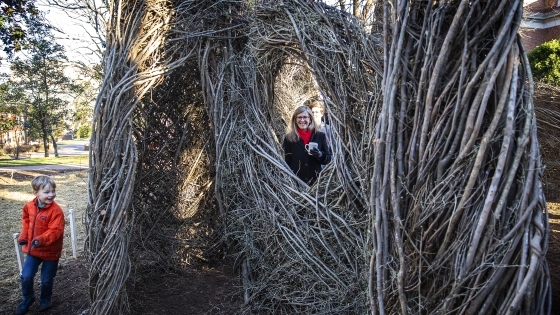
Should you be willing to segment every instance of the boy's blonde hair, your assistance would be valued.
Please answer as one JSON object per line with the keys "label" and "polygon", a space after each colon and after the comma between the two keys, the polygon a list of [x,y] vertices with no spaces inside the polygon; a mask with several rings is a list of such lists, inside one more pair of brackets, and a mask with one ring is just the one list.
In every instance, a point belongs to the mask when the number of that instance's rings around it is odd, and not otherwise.
{"label": "boy's blonde hair", "polygon": [[34,192],[38,192],[41,189],[49,185],[52,189],[56,189],[56,185],[55,181],[48,176],[44,175],[39,175],[34,178],[31,183]]}

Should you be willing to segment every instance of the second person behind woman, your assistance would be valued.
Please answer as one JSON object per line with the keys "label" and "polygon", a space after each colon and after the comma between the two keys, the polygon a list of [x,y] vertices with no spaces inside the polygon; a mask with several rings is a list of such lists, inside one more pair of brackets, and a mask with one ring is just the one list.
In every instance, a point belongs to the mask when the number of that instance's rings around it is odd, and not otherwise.
{"label": "second person behind woman", "polygon": [[327,121],[324,111],[323,101],[317,100],[313,100],[308,102],[310,105],[306,105],[311,109],[313,115],[313,119],[317,130],[318,130],[326,134],[329,145],[332,150],[332,144],[333,138],[331,128]]}
{"label": "second person behind woman", "polygon": [[[332,155],[325,133],[318,131],[313,121],[311,109],[306,106],[300,106],[294,111],[283,143],[284,155],[286,162],[294,173],[303,181],[309,185],[313,184],[317,178],[322,168],[321,166],[330,162]],[[317,148],[308,150],[305,148],[311,142],[317,143]]]}

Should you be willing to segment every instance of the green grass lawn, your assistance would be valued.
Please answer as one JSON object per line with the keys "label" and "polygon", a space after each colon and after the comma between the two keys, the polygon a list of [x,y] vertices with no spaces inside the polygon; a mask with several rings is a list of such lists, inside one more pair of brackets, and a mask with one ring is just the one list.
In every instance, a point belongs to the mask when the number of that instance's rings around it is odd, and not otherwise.
{"label": "green grass lawn", "polygon": [[[57,142],[57,145],[65,145],[79,143],[89,143],[89,138],[85,138],[87,139],[80,139],[66,140],[62,140]],[[51,145],[52,147],[52,144]]]}
{"label": "green grass lawn", "polygon": [[68,156],[56,157],[52,156],[50,157],[30,158],[26,158],[17,160],[10,158],[0,158],[0,167],[21,166],[44,165],[70,164],[87,165],[89,162],[88,155],[80,155],[78,156]]}

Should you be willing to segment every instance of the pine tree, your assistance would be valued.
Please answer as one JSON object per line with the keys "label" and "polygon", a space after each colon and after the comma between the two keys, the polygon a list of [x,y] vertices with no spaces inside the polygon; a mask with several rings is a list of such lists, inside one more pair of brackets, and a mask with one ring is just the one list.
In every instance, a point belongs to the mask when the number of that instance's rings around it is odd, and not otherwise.
{"label": "pine tree", "polygon": [[76,87],[65,73],[65,64],[67,60],[63,46],[56,43],[50,28],[39,19],[30,23],[29,34],[29,54],[26,58],[16,57],[10,67],[12,73],[11,80],[24,90],[28,100],[23,105],[23,110],[27,115],[31,123],[31,129],[38,132],[41,136],[44,145],[45,157],[49,157],[49,137],[53,144],[56,156],[58,156],[55,134],[62,132],[66,125],[69,113],[70,95]]}

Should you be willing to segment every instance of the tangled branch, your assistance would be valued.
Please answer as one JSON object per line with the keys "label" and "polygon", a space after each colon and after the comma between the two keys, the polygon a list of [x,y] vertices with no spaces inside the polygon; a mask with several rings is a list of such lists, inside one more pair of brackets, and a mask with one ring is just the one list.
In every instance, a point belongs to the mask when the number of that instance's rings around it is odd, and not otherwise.
{"label": "tangled branch", "polygon": [[[522,12],[522,1],[411,1],[375,2],[372,9],[374,23],[368,31],[353,16],[316,1],[178,1],[116,2],[105,66],[106,77],[96,108],[92,151],[88,223],[92,314],[117,314],[127,307],[124,285],[131,271],[146,266],[162,269],[234,252],[243,282],[245,303],[241,313],[316,314],[543,314],[550,313],[548,268],[544,259],[548,234],[546,205],[541,186],[542,169],[538,145],[532,79],[517,31]],[[334,158],[311,188],[306,186],[285,165],[280,145],[291,111],[317,92],[323,95],[334,135]],[[170,256],[172,264],[163,263]]]}

